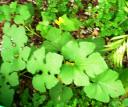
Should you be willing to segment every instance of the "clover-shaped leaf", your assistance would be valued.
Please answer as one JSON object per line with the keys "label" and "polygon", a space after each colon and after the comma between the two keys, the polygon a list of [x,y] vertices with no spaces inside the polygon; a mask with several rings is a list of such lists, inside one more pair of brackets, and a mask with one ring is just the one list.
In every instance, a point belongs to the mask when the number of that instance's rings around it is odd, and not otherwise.
{"label": "clover-shaped leaf", "polygon": [[105,102],[109,102],[110,98],[108,97],[111,96],[113,98],[115,98],[119,96],[124,94],[125,92],[125,91],[122,84],[120,80],[116,79],[118,78],[118,74],[115,71],[109,70],[105,72],[104,72],[96,77],[96,78],[93,79],[93,83],[92,83],[84,88],[84,90],[88,97],[93,98],[100,101]]}

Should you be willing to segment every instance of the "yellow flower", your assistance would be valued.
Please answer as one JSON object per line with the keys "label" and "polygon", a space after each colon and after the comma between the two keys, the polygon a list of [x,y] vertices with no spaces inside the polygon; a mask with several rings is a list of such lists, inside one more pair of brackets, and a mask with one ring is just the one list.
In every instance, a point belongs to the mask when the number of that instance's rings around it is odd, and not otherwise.
{"label": "yellow flower", "polygon": [[58,20],[55,20],[55,23],[58,25],[62,24],[64,21],[65,20],[61,17],[60,16]]}

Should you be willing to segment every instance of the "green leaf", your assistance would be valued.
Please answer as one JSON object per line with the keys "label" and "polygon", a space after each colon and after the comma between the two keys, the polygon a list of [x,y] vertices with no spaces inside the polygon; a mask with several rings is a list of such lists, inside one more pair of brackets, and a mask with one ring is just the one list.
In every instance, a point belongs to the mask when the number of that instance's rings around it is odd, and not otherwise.
{"label": "green leaf", "polygon": [[62,30],[69,31],[74,31],[78,29],[79,29],[80,25],[81,25],[80,21],[75,18],[68,18],[67,15],[63,15],[61,18],[63,19],[63,21],[60,25],[60,27]]}
{"label": "green leaf", "polygon": [[[3,28],[4,34],[6,35],[3,35],[8,37],[9,40],[10,38],[10,42],[11,41],[13,45],[15,45],[19,47],[23,47],[25,43],[27,43],[28,38],[27,38],[25,30],[25,28],[21,26],[19,27],[18,27],[15,25],[10,26],[10,24],[9,23],[5,23],[4,27]],[[4,40],[2,40],[5,42],[8,42]]]}
{"label": "green leaf", "polygon": [[[33,77],[32,83],[34,88],[38,90],[38,91],[40,91],[40,92],[45,92],[46,91],[46,87],[47,87],[47,89],[50,89],[53,87],[57,84],[58,81],[54,75],[48,75],[48,74],[37,75]],[[46,87],[45,86],[46,86]]]}
{"label": "green leaf", "polygon": [[85,86],[89,84],[89,80],[88,76],[84,73],[86,66],[86,62],[88,54],[89,55],[94,51],[95,47],[95,45],[93,43],[89,42],[81,42],[71,41],[69,42],[65,45],[63,47],[61,51],[63,55],[66,59],[66,60],[70,60],[66,62],[65,61],[66,65],[62,66],[61,72],[60,75],[61,78],[63,83],[68,84],[70,84],[73,80],[75,84],[77,86]]}
{"label": "green leaf", "polygon": [[49,52],[46,56],[46,64],[47,68],[50,72],[52,74],[59,74],[61,65],[62,65],[63,58],[64,57],[58,54]]}
{"label": "green leaf", "polygon": [[52,47],[56,49],[54,50],[60,50],[62,47],[64,45],[69,41],[73,39],[69,32],[63,32],[59,29],[54,27],[51,27],[47,33],[48,34],[44,34],[46,35],[42,37],[46,38],[47,41],[45,42],[45,46],[47,49],[49,45],[48,43],[47,45],[46,42],[48,42],[52,45]]}
{"label": "green leaf", "polygon": [[32,81],[33,87],[37,90],[41,92],[45,92],[46,91],[44,81],[43,75],[38,75],[34,76]]}
{"label": "green leaf", "polygon": [[47,96],[41,95],[38,93],[34,93],[33,96],[32,100],[33,104],[34,107],[38,107],[41,103],[42,105],[44,101],[45,101],[46,97]]}
{"label": "green leaf", "polygon": [[31,50],[30,48],[26,46],[26,48],[25,46],[21,52],[20,51],[20,55],[21,55],[23,60],[26,61],[27,61]]}
{"label": "green leaf", "polygon": [[6,36],[10,36],[12,41],[15,43],[17,44],[15,45],[18,45],[20,47],[24,45],[27,41],[27,39],[28,39],[26,35],[25,28],[21,26],[17,28],[15,25],[13,25],[10,30],[10,33]]}
{"label": "green leaf", "polygon": [[25,5],[20,5],[17,9],[17,13],[20,15],[16,15],[14,18],[15,23],[18,24],[24,24],[24,22],[28,20],[31,16],[31,15],[27,6]]}
{"label": "green leaf", "polygon": [[95,45],[93,43],[89,42],[81,42],[77,43],[76,41],[70,41],[65,45],[64,45],[61,51],[65,58],[68,59],[73,60],[71,61],[80,60],[87,57],[87,55],[91,54],[94,50],[95,49]]}
{"label": "green leaf", "polygon": [[45,81],[45,82],[47,89],[50,89],[54,87],[58,82],[57,78],[53,75],[44,75]]}
{"label": "green leaf", "polygon": [[2,18],[2,22],[4,20],[10,21],[11,17],[11,11],[8,5],[3,5],[2,7],[1,5],[1,10],[0,11],[2,14],[4,18]]}
{"label": "green leaf", "polygon": [[73,80],[75,82],[73,83],[77,86],[85,86],[89,84],[89,79],[87,75],[82,71],[81,71],[77,68],[75,66],[67,65],[63,65],[61,70],[60,77],[63,83],[65,83],[67,85],[72,83]]}
{"label": "green leaf", "polygon": [[127,107],[128,105],[128,98],[125,98],[123,101],[124,106]]}
{"label": "green leaf", "polygon": [[14,66],[14,71],[18,71],[22,70],[26,67],[26,63],[22,60],[22,58],[18,59],[15,59],[12,63],[13,68]]}
{"label": "green leaf", "polygon": [[70,100],[73,95],[71,88],[63,86],[62,84],[58,84],[50,90],[50,94],[52,101],[53,99],[54,105],[56,105],[62,103],[66,103]]}
{"label": "green leaf", "polygon": [[99,53],[96,52],[92,54],[87,58],[85,64],[86,62],[85,66],[86,64],[85,68],[86,72],[89,76],[93,78],[101,73],[102,73],[108,69],[108,67],[106,63],[102,57]]}
{"label": "green leaf", "polygon": [[48,40],[51,41],[55,41],[60,38],[61,34],[61,30],[54,27],[51,27],[47,34],[48,35],[43,36]]}
{"label": "green leaf", "polygon": [[57,50],[57,49],[54,43],[53,43],[49,41],[45,40],[42,45],[45,47],[46,51],[46,53],[49,52],[56,52]]}
{"label": "green leaf", "polygon": [[15,13],[17,6],[17,2],[11,2],[11,4],[9,6],[11,10],[11,13]]}
{"label": "green leaf", "polygon": [[74,84],[77,86],[84,86],[89,85],[90,81],[89,83],[89,77],[82,71],[78,71],[80,70],[76,68],[75,70],[74,68]]}
{"label": "green leaf", "polygon": [[2,104],[2,105],[7,107],[11,107],[13,101],[14,91],[14,90],[10,88],[7,84],[3,84],[1,88],[0,89],[0,104]]}
{"label": "green leaf", "polygon": [[23,70],[26,66],[26,62],[24,61],[27,61],[30,51],[30,48],[28,47],[20,48],[11,46],[7,48],[6,47],[5,45],[5,49],[3,44],[3,48],[1,54],[4,61],[9,62],[12,66],[14,71],[16,71]]}
{"label": "green leaf", "polygon": [[97,77],[93,79],[93,83],[92,83],[88,86],[85,87],[84,90],[87,95],[89,98],[93,98],[100,101],[105,102],[109,102],[110,98],[109,99],[110,95],[112,98],[120,97],[119,96],[124,94],[125,92],[125,91],[122,84],[120,80],[117,80],[118,76],[118,75],[115,71],[109,70],[105,72],[104,72],[101,74],[97,76],[95,76]]}
{"label": "green leaf", "polygon": [[4,75],[5,81],[5,82],[10,84],[12,86],[16,86],[20,83],[19,82],[18,76],[16,72],[14,72],[14,68],[12,64],[13,63],[4,62],[1,66],[1,72],[0,72],[2,75],[3,77]]}
{"label": "green leaf", "polygon": [[8,76],[8,74],[12,73],[14,70],[12,66],[13,65],[7,62],[5,62],[1,64],[1,68],[0,71],[4,76]]}
{"label": "green leaf", "polygon": [[49,22],[44,20],[43,22],[38,22],[40,23],[36,26],[36,30],[40,31],[41,32],[41,36],[45,37],[44,34],[45,36],[51,27],[51,25],[49,25]]}
{"label": "green leaf", "polygon": [[[28,71],[32,73],[33,74],[34,74],[38,71],[42,70],[43,71],[44,60],[45,56],[45,51],[44,47],[40,47],[42,48],[38,49],[35,51],[34,52],[27,64],[27,67]],[[34,65],[34,66],[33,67],[33,65]]]}
{"label": "green leaf", "polygon": [[6,81],[8,81],[11,86],[17,86],[19,83],[19,79],[17,78],[19,78],[17,73],[15,72],[14,72],[9,75],[8,76],[6,79]]}
{"label": "green leaf", "polygon": [[128,77],[127,79],[128,75],[128,69],[127,68],[125,69],[121,69],[121,71],[119,77],[121,80],[125,88],[128,88]]}
{"label": "green leaf", "polygon": [[61,79],[63,83],[65,83],[67,85],[71,84],[73,81],[73,67],[72,67],[68,65],[63,65],[61,69],[60,76]]}
{"label": "green leaf", "polygon": [[73,60],[77,59],[78,55],[79,49],[77,42],[73,41],[68,42],[66,45],[63,46],[61,51],[65,58],[68,59]]}
{"label": "green leaf", "polygon": [[25,88],[20,96],[21,104],[21,105],[28,106],[29,100],[30,100],[29,89],[27,88]]}

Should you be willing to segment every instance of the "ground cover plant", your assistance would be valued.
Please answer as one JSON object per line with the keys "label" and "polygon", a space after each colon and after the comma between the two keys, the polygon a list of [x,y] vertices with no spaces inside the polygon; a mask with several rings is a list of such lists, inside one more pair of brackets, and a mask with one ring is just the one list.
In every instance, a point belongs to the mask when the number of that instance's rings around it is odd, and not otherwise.
{"label": "ground cover plant", "polygon": [[4,107],[127,107],[128,105],[128,33],[128,0],[55,0],[0,0],[0,105]]}

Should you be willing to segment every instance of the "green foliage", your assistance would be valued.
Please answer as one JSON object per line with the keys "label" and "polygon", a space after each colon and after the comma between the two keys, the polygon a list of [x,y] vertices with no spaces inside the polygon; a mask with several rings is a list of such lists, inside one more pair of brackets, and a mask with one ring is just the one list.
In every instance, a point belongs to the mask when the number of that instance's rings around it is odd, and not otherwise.
{"label": "green foliage", "polygon": [[80,25],[81,25],[80,21],[75,18],[69,18],[65,15],[64,15],[58,19],[59,20],[54,22],[57,22],[55,23],[59,25],[60,29],[67,31],[74,31],[78,29],[79,29]]}
{"label": "green foliage", "polygon": [[31,98],[31,95],[30,97],[29,90],[26,88],[23,93],[20,97],[21,101],[21,106],[22,106],[26,107],[25,106],[29,107],[34,106],[32,107],[37,107],[41,105],[42,103],[42,101],[43,103],[46,98],[45,96],[38,93],[34,93]]}
{"label": "green foliage", "polygon": [[94,98],[100,101],[107,102],[109,101],[109,96],[113,97],[114,98],[124,93],[124,89],[122,88],[122,84],[120,80],[117,80],[118,76],[119,75],[115,72],[111,70],[109,70],[99,75],[95,78],[93,79],[93,83],[92,83],[88,86],[84,88],[85,93],[86,91],[87,96],[91,97],[89,98]]}
{"label": "green foliage", "polygon": [[30,13],[30,7],[33,6],[28,4],[24,5],[17,4],[17,2],[13,2],[9,5],[4,5],[0,6],[0,22],[5,21],[3,20],[10,21],[13,19],[15,20],[13,21],[17,24],[23,24],[27,23],[30,19],[31,18],[32,18],[33,9],[31,7],[31,11],[32,13]]}
{"label": "green foliage", "polygon": [[14,89],[13,89],[9,86],[6,84],[2,84],[0,90],[0,100],[1,98],[0,102],[1,104],[7,107],[10,107],[11,103],[12,105],[14,93]]}
{"label": "green foliage", "polygon": [[[125,73],[119,73],[115,71],[115,68],[106,63],[108,61],[103,51],[104,49],[105,41],[103,37],[108,36],[124,35],[121,36],[112,38],[113,43],[107,45],[107,50],[114,50],[116,54],[114,54],[114,64],[119,66],[123,66],[122,63],[125,53],[128,55],[127,42],[127,35],[122,34],[127,33],[127,2],[118,0],[110,1],[112,0],[99,0],[99,4],[95,6],[94,2],[97,2],[95,0],[91,1],[86,1],[76,0],[72,1],[62,0],[34,0],[36,1],[23,2],[22,4],[18,2],[10,2],[10,4],[4,4],[0,6],[0,45],[2,45],[0,52],[1,59],[0,64],[0,104],[7,107],[17,106],[28,107],[78,107],[90,107],[115,107],[119,105],[122,107],[127,106],[128,104],[127,98],[120,97],[127,92],[127,69],[120,69],[126,71]],[[91,34],[86,33],[89,26],[92,29]],[[80,35],[81,38],[75,38]],[[99,31],[94,28],[98,27]]]}
{"label": "green foliage", "polygon": [[63,86],[62,84],[57,84],[55,87],[50,90],[50,96],[52,101],[47,104],[49,107],[49,105],[52,106],[53,105],[58,107],[62,106],[66,106],[67,105],[66,102],[67,104],[73,95],[72,91],[70,87]]}
{"label": "green foliage", "polygon": [[91,13],[90,19],[84,23],[86,24],[84,25],[91,26],[89,25],[94,26],[96,26],[100,28],[100,36],[104,37],[107,36],[115,36],[123,34],[127,31],[127,27],[125,27],[128,23],[127,24],[128,17],[127,19],[127,14],[124,9],[124,8],[126,5],[126,0],[112,0],[114,1],[109,0],[105,1],[107,0],[99,0],[99,5],[95,7],[93,8],[92,6],[90,7],[94,9],[89,10],[91,9],[90,8],[86,11],[90,11],[88,12]]}
{"label": "green foliage", "polygon": [[[60,55],[55,53],[50,52],[45,55],[45,48],[43,47],[39,49],[34,52],[33,55],[30,60],[29,60],[27,65],[28,71],[32,73],[33,74],[34,74],[39,71],[42,71],[42,74],[41,75],[37,74],[38,75],[34,76],[32,81],[33,83],[34,88],[40,91],[40,92],[44,92],[46,91],[45,86],[49,89],[50,89],[56,85],[58,81],[56,77],[53,75],[58,74],[59,74],[61,65],[62,65],[63,58],[64,57]],[[34,65],[36,66],[33,66]],[[48,74],[49,73],[51,74]]]}

